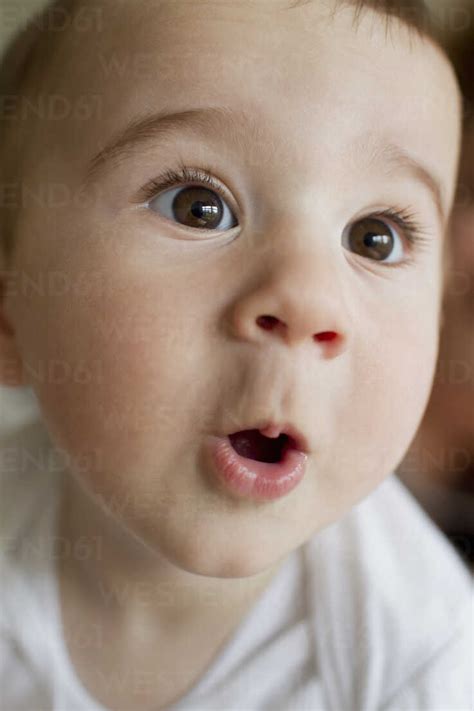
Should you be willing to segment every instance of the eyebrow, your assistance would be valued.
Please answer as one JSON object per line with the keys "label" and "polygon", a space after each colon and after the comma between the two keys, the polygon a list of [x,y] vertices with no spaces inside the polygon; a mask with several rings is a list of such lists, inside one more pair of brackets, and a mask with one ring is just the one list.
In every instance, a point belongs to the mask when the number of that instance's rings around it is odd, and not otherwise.
{"label": "eyebrow", "polygon": [[257,132],[261,130],[261,125],[257,118],[246,112],[234,110],[224,106],[216,106],[191,109],[169,113],[165,111],[149,115],[139,116],[131,120],[126,127],[92,158],[87,168],[84,184],[95,181],[103,170],[111,163],[127,157],[133,150],[150,141],[162,139],[171,139],[183,130],[196,135],[219,133],[225,133],[227,138],[235,141],[239,133],[244,135],[250,131]]}
{"label": "eyebrow", "polygon": [[369,165],[379,163],[384,164],[388,171],[398,171],[403,172],[410,177],[427,188],[431,195],[436,207],[438,215],[443,224],[445,220],[444,197],[441,180],[436,176],[432,170],[410,154],[400,146],[394,143],[387,143],[381,140],[366,146],[362,151],[362,144],[358,144],[362,154],[368,155]]}
{"label": "eyebrow", "polygon": [[[93,157],[88,164],[83,185],[93,183],[110,164],[126,158],[137,148],[154,140],[171,140],[183,130],[199,136],[218,134],[225,134],[228,141],[232,141],[242,149],[242,136],[261,135],[262,125],[261,121],[250,113],[223,106],[211,106],[180,111],[170,113],[166,111],[135,117]],[[388,143],[381,139],[367,138],[365,133],[352,142],[350,152],[359,159],[361,155],[367,158],[369,170],[371,164],[384,163],[390,170],[403,172],[410,177],[425,186],[431,194],[442,223],[445,219],[441,182],[430,169],[395,143]]]}

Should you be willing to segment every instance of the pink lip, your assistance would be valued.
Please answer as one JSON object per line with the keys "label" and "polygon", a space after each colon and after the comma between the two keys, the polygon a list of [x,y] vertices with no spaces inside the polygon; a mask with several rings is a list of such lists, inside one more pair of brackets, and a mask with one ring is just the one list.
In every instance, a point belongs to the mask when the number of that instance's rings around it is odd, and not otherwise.
{"label": "pink lip", "polygon": [[305,475],[307,455],[303,452],[288,447],[284,452],[282,460],[276,463],[268,463],[254,460],[239,455],[232,446],[228,437],[219,437],[211,436],[206,440],[206,445],[211,456],[214,472],[218,479],[222,483],[232,492],[240,496],[261,501],[277,499],[286,495],[295,488]]}

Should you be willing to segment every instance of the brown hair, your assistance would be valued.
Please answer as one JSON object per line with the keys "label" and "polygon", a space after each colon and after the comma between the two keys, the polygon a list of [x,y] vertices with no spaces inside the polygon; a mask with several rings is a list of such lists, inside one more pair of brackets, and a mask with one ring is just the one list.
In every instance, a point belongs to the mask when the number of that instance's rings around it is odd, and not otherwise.
{"label": "brown hair", "polygon": [[450,54],[458,79],[464,99],[464,116],[466,123],[470,124],[474,119],[474,12],[467,30],[459,36],[453,45]]}
{"label": "brown hair", "polygon": [[[25,151],[21,149],[22,138],[14,120],[8,120],[4,108],[7,98],[26,97],[35,92],[46,80],[51,62],[61,43],[66,40],[68,33],[54,31],[54,19],[59,14],[68,21],[65,29],[73,24],[74,19],[83,4],[83,0],[54,0],[42,11],[34,16],[15,36],[3,56],[0,65],[0,186],[13,185],[21,173],[21,165]],[[354,16],[356,23],[364,9],[372,9],[386,16],[388,24],[392,19],[397,19],[422,37],[428,37],[439,43],[427,9],[423,0],[336,0],[336,7],[345,5],[354,7]],[[8,262],[12,254],[17,211],[6,207],[4,200],[0,198],[0,248]],[[314,0],[293,0],[290,4],[289,9],[312,2]]]}
{"label": "brown hair", "polygon": [[[434,25],[430,14],[424,0],[337,0],[337,5],[342,6],[353,6],[355,10],[355,19],[357,20],[365,9],[371,9],[386,16],[389,21],[392,18],[398,19],[414,30],[422,36],[429,36],[434,39],[438,40],[437,32]],[[311,3],[314,0],[293,0],[291,7],[297,7]]]}

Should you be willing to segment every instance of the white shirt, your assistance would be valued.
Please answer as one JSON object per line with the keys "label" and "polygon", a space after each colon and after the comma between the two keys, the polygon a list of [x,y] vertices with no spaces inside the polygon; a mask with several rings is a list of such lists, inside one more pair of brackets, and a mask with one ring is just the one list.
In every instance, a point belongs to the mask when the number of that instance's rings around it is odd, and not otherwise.
{"label": "white shirt", "polygon": [[[286,562],[195,686],[169,711],[471,711],[474,707],[473,675],[474,637],[473,579],[457,552],[394,474],[340,520],[317,534],[287,558]],[[106,711],[82,684],[73,668],[63,639],[52,544],[56,534],[58,490],[62,470],[44,426],[38,421],[11,435],[0,449],[0,560],[1,570],[0,653],[0,711]]]}

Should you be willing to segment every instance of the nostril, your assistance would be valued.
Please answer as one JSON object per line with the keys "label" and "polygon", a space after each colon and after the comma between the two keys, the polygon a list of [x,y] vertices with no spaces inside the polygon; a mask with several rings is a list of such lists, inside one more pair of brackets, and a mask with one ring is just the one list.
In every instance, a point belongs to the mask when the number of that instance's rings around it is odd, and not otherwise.
{"label": "nostril", "polygon": [[326,331],[324,332],[319,333],[314,337],[319,341],[332,341],[337,338],[337,334],[335,332],[331,331]]}
{"label": "nostril", "polygon": [[266,330],[271,330],[275,324],[279,320],[272,316],[264,315],[266,316],[260,316],[257,320],[257,324]]}
{"label": "nostril", "polygon": [[[265,330],[270,331],[277,325],[279,321],[276,317],[269,315],[264,315],[257,318],[257,324]],[[335,331],[324,331],[317,333],[314,337],[315,340],[321,342],[331,342],[338,339],[338,335]]]}

